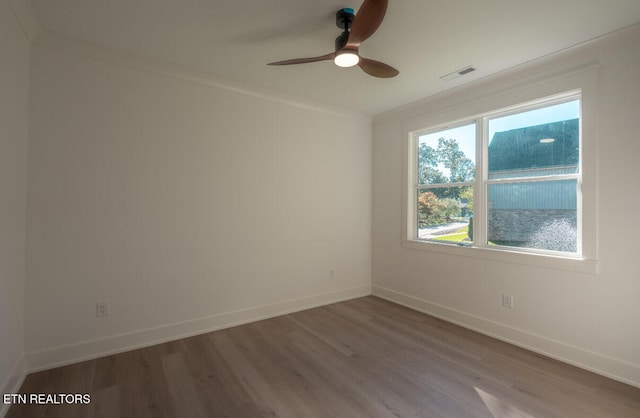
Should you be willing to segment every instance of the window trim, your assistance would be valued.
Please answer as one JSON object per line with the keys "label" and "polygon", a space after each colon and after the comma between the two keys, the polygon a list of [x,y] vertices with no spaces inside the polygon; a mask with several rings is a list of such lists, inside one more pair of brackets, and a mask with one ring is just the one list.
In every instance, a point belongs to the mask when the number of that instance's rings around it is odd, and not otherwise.
{"label": "window trim", "polygon": [[[403,191],[403,222],[402,247],[417,250],[534,266],[593,274],[597,273],[597,188],[596,156],[597,144],[597,97],[598,65],[593,65],[560,76],[515,87],[498,94],[477,98],[466,103],[444,108],[431,114],[405,121],[402,125],[402,134],[404,139],[403,168],[405,175]],[[477,187],[487,187],[487,156],[485,150],[488,133],[482,130],[488,130],[487,120],[493,118],[568,101],[577,96],[581,99],[580,132],[581,136],[579,177],[578,184],[578,227],[579,255],[546,251],[524,250],[515,247],[465,246],[421,240],[415,237],[417,207],[414,196],[416,188],[417,162],[415,143],[417,135],[447,130],[466,124],[476,123],[477,143],[483,147],[476,146],[476,164],[483,176],[474,182],[474,212],[483,211],[479,215],[486,219],[486,202],[477,200],[478,195],[484,200],[487,193],[478,193]],[[487,231],[480,231],[481,223],[474,223],[474,236],[484,240]],[[586,173],[582,167],[588,167]]]}

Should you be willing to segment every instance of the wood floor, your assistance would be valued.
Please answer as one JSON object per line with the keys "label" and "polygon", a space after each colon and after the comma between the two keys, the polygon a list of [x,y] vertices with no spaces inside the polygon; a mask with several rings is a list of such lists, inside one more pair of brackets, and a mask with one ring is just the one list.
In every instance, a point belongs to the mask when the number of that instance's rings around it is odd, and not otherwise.
{"label": "wood floor", "polygon": [[132,417],[422,417],[640,417],[640,390],[530,352],[374,297],[366,297],[228,329],[29,375],[22,388],[22,393],[88,393],[92,397],[90,405],[13,405],[6,417]]}

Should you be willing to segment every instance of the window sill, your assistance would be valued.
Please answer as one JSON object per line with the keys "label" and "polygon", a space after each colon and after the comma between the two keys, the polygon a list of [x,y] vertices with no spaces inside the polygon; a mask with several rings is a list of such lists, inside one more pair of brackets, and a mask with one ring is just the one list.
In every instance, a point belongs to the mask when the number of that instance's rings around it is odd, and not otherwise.
{"label": "window sill", "polygon": [[402,246],[409,249],[474,258],[485,260],[495,261],[561,270],[590,274],[598,274],[598,264],[596,260],[585,259],[577,257],[542,254],[528,253],[507,249],[497,249],[466,246],[461,246],[453,244],[445,244],[414,240],[402,240]]}

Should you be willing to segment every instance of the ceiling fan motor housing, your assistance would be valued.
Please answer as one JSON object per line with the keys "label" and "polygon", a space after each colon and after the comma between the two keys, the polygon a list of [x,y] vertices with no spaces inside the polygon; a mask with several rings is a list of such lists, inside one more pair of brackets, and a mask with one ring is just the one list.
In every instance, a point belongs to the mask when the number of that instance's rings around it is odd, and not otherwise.
{"label": "ceiling fan motor housing", "polygon": [[351,24],[355,16],[354,14],[354,10],[349,8],[344,8],[339,10],[336,14],[336,24],[338,28],[343,29],[343,32],[335,40],[335,51],[342,49],[346,44],[348,40],[351,26]]}
{"label": "ceiling fan motor housing", "polygon": [[336,24],[338,28],[348,30],[351,26],[351,24],[355,16],[354,9],[350,8],[344,8],[339,10],[336,14]]}

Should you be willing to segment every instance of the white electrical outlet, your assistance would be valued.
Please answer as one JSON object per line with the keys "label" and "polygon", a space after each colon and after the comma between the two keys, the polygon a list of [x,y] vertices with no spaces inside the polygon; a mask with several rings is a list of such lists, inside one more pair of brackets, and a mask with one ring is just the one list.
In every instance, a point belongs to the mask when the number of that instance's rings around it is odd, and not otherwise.
{"label": "white electrical outlet", "polygon": [[502,294],[502,305],[507,308],[513,308],[513,296],[509,294]]}
{"label": "white electrical outlet", "polygon": [[329,275],[330,278],[333,279],[337,276],[336,275],[335,270],[330,270]]}
{"label": "white electrical outlet", "polygon": [[101,302],[97,302],[96,305],[96,317],[104,317],[109,315],[109,302],[107,301],[103,301]]}

